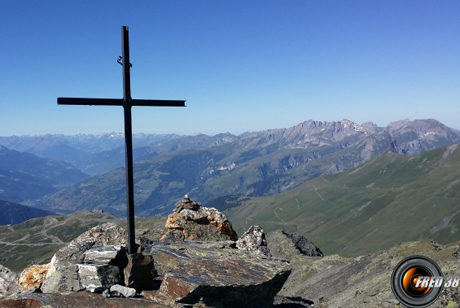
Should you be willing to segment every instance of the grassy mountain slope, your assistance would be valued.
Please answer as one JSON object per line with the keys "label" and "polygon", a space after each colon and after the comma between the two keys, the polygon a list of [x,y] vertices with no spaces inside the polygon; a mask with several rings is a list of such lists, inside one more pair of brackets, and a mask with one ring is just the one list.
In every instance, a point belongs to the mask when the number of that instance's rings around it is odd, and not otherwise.
{"label": "grassy mountain slope", "polygon": [[415,157],[395,154],[391,151],[360,166],[337,174],[321,176],[283,193],[267,197],[255,198],[243,201],[243,205],[226,210],[225,213],[233,223],[236,231],[240,234],[251,225],[257,224],[262,226],[265,231],[284,229],[291,232],[295,231],[304,234],[327,254],[337,253],[347,256],[355,256],[383,249],[387,249],[400,242],[432,238],[441,243],[460,241],[460,146],[454,145],[429,151]]}
{"label": "grassy mountain slope", "polygon": [[0,199],[0,225],[13,224],[17,224],[23,222],[32,218],[41,217],[50,215],[54,215],[51,212],[31,207],[13,203],[7,202]]}

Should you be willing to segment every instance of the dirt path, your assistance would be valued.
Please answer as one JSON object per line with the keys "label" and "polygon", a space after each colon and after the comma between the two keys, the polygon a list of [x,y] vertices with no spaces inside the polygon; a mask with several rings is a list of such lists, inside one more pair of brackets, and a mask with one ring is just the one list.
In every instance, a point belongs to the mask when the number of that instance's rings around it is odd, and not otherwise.
{"label": "dirt path", "polygon": [[13,242],[14,243],[22,241],[30,237],[30,234],[28,233],[21,238]]}
{"label": "dirt path", "polygon": [[324,199],[317,190],[317,188],[314,188],[314,190],[319,197],[324,201]]}
{"label": "dirt path", "polygon": [[285,223],[285,221],[279,217],[277,213],[276,212],[277,209],[281,209],[279,210],[283,211],[283,209],[279,207],[277,207],[274,211],[275,216],[279,219],[284,223]]}

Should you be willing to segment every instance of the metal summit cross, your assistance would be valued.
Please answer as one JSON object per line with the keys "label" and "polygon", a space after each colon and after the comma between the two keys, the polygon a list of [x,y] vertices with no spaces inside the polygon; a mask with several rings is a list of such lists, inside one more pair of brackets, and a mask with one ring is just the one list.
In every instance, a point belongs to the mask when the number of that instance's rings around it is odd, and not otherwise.
{"label": "metal summit cross", "polygon": [[134,211],[133,167],[132,136],[131,106],[136,106],[178,107],[185,107],[185,101],[181,100],[155,100],[131,99],[130,78],[130,69],[131,65],[129,61],[129,35],[127,26],[122,26],[122,52],[123,82],[124,94],[123,99],[87,98],[71,98],[59,97],[57,100],[58,105],[89,105],[112,106],[123,106],[124,110],[124,125],[125,145],[126,167],[126,183],[127,205],[128,249],[129,254],[135,253],[135,234]]}

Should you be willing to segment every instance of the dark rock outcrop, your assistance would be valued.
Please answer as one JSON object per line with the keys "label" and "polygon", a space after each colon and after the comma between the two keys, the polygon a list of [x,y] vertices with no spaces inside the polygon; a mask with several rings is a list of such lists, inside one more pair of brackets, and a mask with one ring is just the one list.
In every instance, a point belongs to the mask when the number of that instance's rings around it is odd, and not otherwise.
{"label": "dark rock outcrop", "polygon": [[139,253],[128,255],[128,262],[127,266],[123,269],[125,286],[138,290],[147,289],[151,287],[152,278],[158,276],[157,272],[154,265],[154,260],[152,256],[147,254]]}
{"label": "dark rock outcrop", "polygon": [[155,260],[155,264],[159,272],[165,275],[157,296],[153,299],[158,302],[170,305],[192,305],[200,303],[213,307],[256,307],[271,306],[274,297],[279,291],[288,277],[291,270],[287,263],[264,257],[260,257],[235,248],[234,241],[204,242],[188,241],[190,242],[164,243],[155,243],[145,249],[145,253],[152,254]]}
{"label": "dark rock outcrop", "polygon": [[191,201],[187,196],[176,206],[173,213],[168,216],[165,226],[168,231],[162,236],[161,240],[167,242],[178,242],[186,240],[213,241],[237,240],[237,236],[226,216],[214,208],[210,208],[202,207],[199,203]]}
{"label": "dark rock outcrop", "polygon": [[312,301],[304,299],[300,297],[288,297],[276,296],[273,303],[275,305],[272,307],[287,308],[314,308],[313,304],[314,304]]}
{"label": "dark rock outcrop", "polygon": [[453,253],[452,254],[453,257],[455,258],[459,258],[460,256],[460,246],[456,246]]}
{"label": "dark rock outcrop", "polygon": [[267,243],[263,229],[259,226],[252,226],[237,240],[236,244],[237,248],[255,254],[263,255],[268,257],[272,256],[268,247],[267,248]]}
{"label": "dark rock outcrop", "polygon": [[286,260],[291,260],[296,256],[316,256],[320,257],[324,255],[321,250],[303,236],[296,234],[290,234],[286,232],[278,230],[268,233],[266,237],[267,239],[267,245],[271,253],[274,257]]}

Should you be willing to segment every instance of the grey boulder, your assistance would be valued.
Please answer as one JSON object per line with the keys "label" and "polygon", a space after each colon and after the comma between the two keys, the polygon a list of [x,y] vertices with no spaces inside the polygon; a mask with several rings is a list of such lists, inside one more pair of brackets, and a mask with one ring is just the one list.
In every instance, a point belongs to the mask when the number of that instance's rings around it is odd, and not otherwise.
{"label": "grey boulder", "polygon": [[19,276],[14,272],[7,268],[2,265],[0,265],[0,298],[8,296],[14,293],[16,293],[22,291],[22,287],[18,284],[18,280]]}
{"label": "grey boulder", "polygon": [[133,288],[128,287],[116,284],[110,287],[110,296],[114,296],[116,297],[121,296],[127,298],[135,297],[137,293],[135,289]]}
{"label": "grey boulder", "polygon": [[269,248],[267,247],[267,243],[263,229],[259,226],[255,225],[249,228],[236,242],[236,245],[238,249],[244,250],[251,253],[256,254],[262,255],[270,257],[271,255]]}
{"label": "grey boulder", "polygon": [[120,273],[120,269],[116,266],[112,265],[103,265],[81,264],[77,264],[78,279],[79,281],[80,289],[93,288],[98,288],[105,289],[109,288],[113,285],[118,284],[122,282]]}

